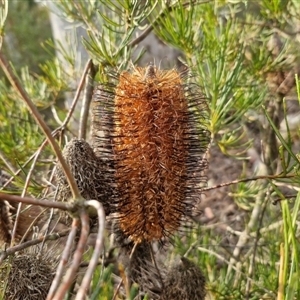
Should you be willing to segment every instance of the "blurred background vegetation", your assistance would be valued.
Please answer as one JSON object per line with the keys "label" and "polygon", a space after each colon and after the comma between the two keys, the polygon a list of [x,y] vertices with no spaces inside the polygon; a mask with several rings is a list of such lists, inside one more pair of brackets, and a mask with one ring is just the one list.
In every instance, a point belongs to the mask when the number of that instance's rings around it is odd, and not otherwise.
{"label": "blurred background vegetation", "polygon": [[21,68],[28,67],[31,73],[41,73],[39,65],[52,58],[55,52],[53,48],[50,52],[45,51],[41,45],[45,43],[48,39],[52,39],[52,33],[48,10],[45,7],[38,4],[33,0],[28,0],[24,1],[11,1],[10,4],[8,17],[5,26],[5,41],[2,47],[2,51],[4,52],[8,59],[12,61],[15,68],[19,73]]}
{"label": "blurred background vegetation", "polygon": [[[299,43],[300,39],[300,4],[299,0],[220,1],[137,1],[127,0],[105,1],[97,0],[77,1],[59,0],[54,3],[11,0],[9,4],[3,35],[2,53],[11,61],[15,71],[31,98],[43,114],[52,130],[59,127],[67,114],[87,57],[91,57],[97,68],[95,83],[103,81],[111,70],[121,70],[130,67],[130,61],[138,65],[147,65],[152,62],[165,68],[188,66],[207,99],[209,110],[209,119],[207,125],[211,133],[212,140],[208,155],[210,166],[207,174],[209,187],[234,180],[250,178],[256,179],[206,191],[200,204],[203,214],[186,235],[178,235],[165,255],[170,260],[175,254],[186,255],[197,263],[206,275],[207,281],[208,299],[300,299],[299,240],[299,133],[300,124],[299,109],[299,82],[295,75],[300,73]],[[44,136],[18,95],[1,72],[0,91],[0,169],[3,174],[10,174],[15,178],[7,192],[21,194],[31,163],[24,165],[44,141]],[[40,155],[26,194],[39,198],[46,187],[55,158],[47,147]],[[107,268],[103,274],[98,269],[94,279],[94,283],[101,279],[100,298],[94,294],[92,299],[111,299],[114,290],[110,275],[113,268]],[[73,115],[70,124],[60,135],[62,145],[72,136],[77,136],[81,105]],[[58,17],[62,23],[59,30],[49,23]],[[19,175],[15,175],[18,169],[23,170]]]}

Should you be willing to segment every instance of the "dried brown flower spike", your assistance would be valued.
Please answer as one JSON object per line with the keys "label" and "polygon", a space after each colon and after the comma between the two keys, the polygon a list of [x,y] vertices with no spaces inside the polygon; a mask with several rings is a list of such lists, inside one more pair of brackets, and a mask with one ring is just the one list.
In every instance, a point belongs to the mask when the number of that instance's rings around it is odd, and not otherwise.
{"label": "dried brown flower spike", "polygon": [[193,206],[199,197],[200,184],[203,179],[202,172],[206,164],[202,156],[210,140],[203,122],[205,118],[206,106],[197,85],[184,83],[186,78],[175,70],[160,70],[151,65],[147,68],[137,68],[131,72],[122,72],[115,86],[108,84],[99,86],[95,93],[93,106],[93,133],[94,149],[97,155],[106,157],[110,162],[113,170],[111,175],[114,179],[112,183],[117,191],[114,199],[121,229],[135,242],[159,240],[171,234],[178,229],[183,218],[192,213]]}

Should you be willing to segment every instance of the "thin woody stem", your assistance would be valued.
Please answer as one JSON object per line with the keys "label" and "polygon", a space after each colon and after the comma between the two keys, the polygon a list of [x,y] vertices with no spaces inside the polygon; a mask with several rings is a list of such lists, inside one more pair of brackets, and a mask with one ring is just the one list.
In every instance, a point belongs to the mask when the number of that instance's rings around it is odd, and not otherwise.
{"label": "thin woody stem", "polygon": [[76,300],[78,300],[85,299],[86,295],[86,293],[90,284],[92,277],[96,267],[97,267],[99,259],[101,252],[103,249],[104,234],[105,224],[105,215],[104,210],[102,204],[95,200],[90,200],[86,202],[87,205],[92,206],[97,210],[99,227],[98,230],[96,242],[93,254],[88,267],[86,271],[80,287],[75,299]]}
{"label": "thin woody stem", "polygon": [[[39,148],[22,166],[22,167],[18,169],[10,179],[6,181],[2,187],[1,186],[0,190],[2,190],[6,187],[12,182],[15,177],[15,176],[19,175],[24,168],[34,159],[36,155],[39,150]],[[48,142],[47,138],[46,140],[44,140],[40,146],[42,148],[46,146]],[[55,134],[57,134],[56,132]]]}
{"label": "thin woody stem", "polygon": [[72,245],[76,236],[77,231],[79,226],[79,219],[74,218],[72,224],[71,231],[69,235],[64,249],[61,258],[58,268],[57,268],[55,277],[52,282],[52,284],[49,291],[47,296],[47,300],[48,300],[52,299],[58,287],[62,277],[64,268],[68,262],[69,261]]}
{"label": "thin woody stem", "polygon": [[69,167],[64,159],[61,151],[58,145],[52,135],[51,131],[42,118],[36,107],[30,99],[27,93],[13,72],[12,69],[2,53],[0,51],[0,64],[3,70],[10,82],[14,88],[19,94],[27,105],[30,111],[38,124],[45,134],[48,140],[60,163],[65,174],[71,190],[74,199],[79,199],[81,198],[79,190],[72,174],[70,171]]}
{"label": "thin woody stem", "polygon": [[83,208],[80,214],[81,224],[81,232],[77,247],[73,256],[73,258],[72,263],[70,267],[67,271],[63,281],[61,285],[55,294],[52,299],[55,300],[60,300],[64,299],[65,295],[70,287],[76,275],[76,273],[80,265],[83,253],[84,253],[89,233],[89,218],[85,210]]}
{"label": "thin woody stem", "polygon": [[[65,119],[61,125],[61,126],[56,129],[52,132],[52,136],[54,137],[60,132],[64,130],[64,129],[68,124],[71,118],[78,101],[80,93],[83,87],[84,81],[88,72],[93,64],[91,58],[86,64],[79,85],[77,89],[73,100],[71,106]],[[20,173],[25,166],[33,160],[39,150],[39,149],[21,166],[23,167],[14,172],[14,176],[13,176],[5,183],[1,189],[5,188],[14,178],[14,177]],[[48,139],[45,139],[40,146],[40,148],[44,148],[48,143]]]}
{"label": "thin woody stem", "polygon": [[[27,191],[31,178],[32,175],[37,162],[37,160],[43,148],[44,147],[39,147],[38,151],[37,151],[32,164],[28,173],[26,177],[26,179],[21,196],[22,197],[26,196]],[[18,205],[17,211],[13,228],[11,238],[11,247],[12,245],[13,247],[16,234],[18,224],[20,216],[22,205],[21,201]]]}
{"label": "thin woody stem", "polygon": [[222,183],[214,186],[203,188],[202,187],[201,192],[204,192],[227,186],[244,182],[254,181],[259,180],[265,180],[267,179],[272,180],[288,178],[292,178],[297,176],[296,174],[292,174],[284,175],[279,174],[277,175],[273,175],[257,176],[249,178],[240,179],[231,181],[232,182]]}
{"label": "thin woody stem", "polygon": [[36,205],[44,207],[57,208],[65,211],[69,211],[71,212],[75,210],[75,206],[71,204],[53,201],[45,200],[41,200],[29,197],[23,197],[15,195],[12,195],[0,192],[0,200],[5,200],[15,202],[21,202],[23,203]]}
{"label": "thin woody stem", "polygon": [[89,59],[86,64],[77,89],[71,106],[65,119],[63,123],[57,130],[58,131],[62,130],[65,126],[66,127],[70,120],[74,112],[76,106],[79,99],[80,94],[82,90],[86,80],[86,77],[92,66],[93,66],[92,59]]}
{"label": "thin woody stem", "polygon": [[86,137],[87,123],[89,112],[90,104],[92,99],[93,93],[93,83],[96,72],[95,66],[93,65],[92,60],[89,60],[88,69],[86,69],[84,73],[84,77],[82,77],[82,80],[85,79],[85,87],[84,91],[83,100],[80,118],[79,127],[79,132],[78,137],[81,139],[85,139]]}

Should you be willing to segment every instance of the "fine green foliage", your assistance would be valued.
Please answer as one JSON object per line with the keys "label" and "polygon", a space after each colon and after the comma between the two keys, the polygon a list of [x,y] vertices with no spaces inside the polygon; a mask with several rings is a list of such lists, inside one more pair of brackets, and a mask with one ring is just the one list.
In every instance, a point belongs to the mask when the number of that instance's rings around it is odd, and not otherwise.
{"label": "fine green foliage", "polygon": [[[132,64],[136,65],[146,49],[142,50],[133,63],[130,58],[138,45],[153,31],[162,42],[180,50],[180,63],[188,66],[207,100],[208,106],[207,126],[211,134],[211,147],[238,166],[234,176],[237,181],[220,196],[213,194],[211,204],[217,206],[226,196],[234,207],[235,218],[223,220],[221,211],[217,212],[219,219],[200,224],[197,220],[174,236],[172,248],[168,246],[162,260],[169,262],[178,254],[188,257],[200,266],[207,280],[207,299],[270,299],[287,300],[300,299],[300,256],[299,229],[300,199],[299,184],[300,180],[299,121],[294,121],[292,117],[299,114],[300,96],[300,82],[296,74],[300,74],[299,35],[296,28],[300,20],[300,3],[292,0],[277,1],[228,1],[149,1],[108,1],[96,0],[78,1],[58,0],[57,4],[65,21],[82,26],[88,35],[78,42],[83,44],[96,67],[95,82],[105,82],[108,72],[128,69]],[[63,45],[54,44],[46,27],[47,11],[30,1],[10,1],[0,0],[0,48],[2,43],[3,53],[11,60],[16,74],[30,98],[40,111],[62,145],[72,136],[77,136],[76,127],[72,126],[72,121],[77,120],[79,112],[75,112],[69,124],[60,127],[68,112],[63,103],[68,92],[74,92],[75,64],[75,54]],[[52,196],[48,191],[56,158],[49,147],[42,148],[37,161],[30,160],[46,138],[18,94],[4,76],[0,80],[0,170],[13,177],[11,185],[4,190],[8,193],[25,194],[33,197]],[[123,267],[113,260],[106,267],[99,265],[94,273],[88,299],[112,299],[117,288],[116,282],[124,281]],[[134,299],[138,293],[138,288],[135,284],[130,287],[126,283],[121,289],[128,299]],[[18,49],[12,52],[3,37],[14,34]],[[66,70],[63,64],[55,55],[54,50],[59,51],[74,73]],[[253,148],[258,153],[255,161],[251,156]],[[38,23],[33,28],[28,26],[33,19]],[[207,174],[208,180],[214,170],[209,170]],[[207,158],[213,164],[214,156]],[[25,181],[29,178],[29,185],[25,187]],[[119,281],[114,280],[117,272]],[[22,22],[16,25],[16,18]]]}
{"label": "fine green foliage", "polygon": [[[13,61],[15,67],[18,71],[23,67],[30,66],[30,72],[41,72],[37,65],[50,58],[50,55],[41,48],[41,43],[51,37],[51,28],[47,10],[43,7],[38,5],[33,1],[15,1],[13,0],[8,2],[5,7],[9,7],[9,11],[5,25],[4,40],[8,41],[3,43],[3,51],[11,61]],[[55,53],[52,51],[51,56]]]}

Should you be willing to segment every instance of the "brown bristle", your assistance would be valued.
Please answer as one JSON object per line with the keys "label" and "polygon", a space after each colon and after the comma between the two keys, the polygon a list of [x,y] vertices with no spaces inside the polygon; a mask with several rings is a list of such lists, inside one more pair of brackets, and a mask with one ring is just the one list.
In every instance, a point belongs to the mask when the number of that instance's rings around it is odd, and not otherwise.
{"label": "brown bristle", "polygon": [[[121,72],[115,89],[110,85],[102,86],[95,92],[93,135],[95,152],[99,155],[104,154],[111,160],[112,174],[116,191],[115,199],[116,211],[119,215],[120,227],[135,242],[159,240],[171,234],[178,229],[183,218],[190,214],[199,190],[199,183],[203,178],[201,173],[206,165],[202,155],[208,143],[208,137],[207,132],[203,125],[203,115],[201,110],[204,103],[200,93],[195,85],[187,85],[176,70],[160,70],[151,65],[147,68],[137,68],[131,72]],[[99,113],[105,113],[101,124]],[[99,128],[103,131],[100,135]]]}

